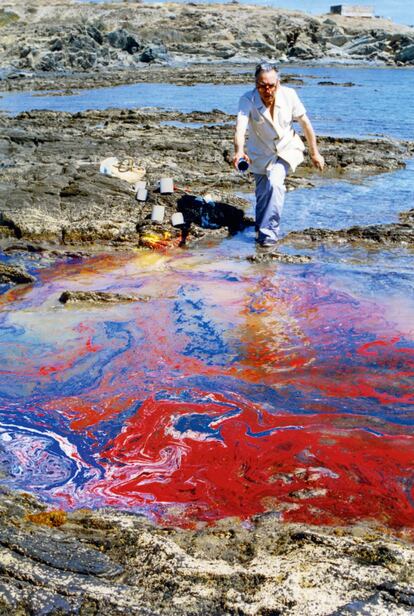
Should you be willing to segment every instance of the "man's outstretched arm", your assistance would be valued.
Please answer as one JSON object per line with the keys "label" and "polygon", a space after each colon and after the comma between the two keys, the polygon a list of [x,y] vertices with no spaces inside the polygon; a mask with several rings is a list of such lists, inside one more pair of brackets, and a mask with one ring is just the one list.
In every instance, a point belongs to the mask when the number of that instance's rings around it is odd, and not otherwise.
{"label": "man's outstretched arm", "polygon": [[321,171],[323,171],[325,164],[324,157],[320,153],[318,149],[317,142],[314,130],[310,121],[306,114],[297,119],[299,123],[303,130],[308,146],[311,159],[314,166]]}
{"label": "man's outstretched arm", "polygon": [[244,114],[239,112],[237,118],[235,131],[234,138],[234,143],[235,153],[233,159],[233,165],[237,170],[237,163],[240,158],[245,158],[250,164],[250,160],[248,156],[245,152],[245,142],[246,134],[248,123],[248,117]]}

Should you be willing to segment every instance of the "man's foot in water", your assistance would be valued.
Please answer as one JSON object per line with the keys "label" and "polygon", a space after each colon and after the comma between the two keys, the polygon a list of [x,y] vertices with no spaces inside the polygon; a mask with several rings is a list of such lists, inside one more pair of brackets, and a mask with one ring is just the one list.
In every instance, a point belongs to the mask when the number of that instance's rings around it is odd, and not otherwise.
{"label": "man's foot in water", "polygon": [[258,243],[258,249],[262,252],[271,252],[276,250],[277,248],[277,241],[267,240],[263,241]]}

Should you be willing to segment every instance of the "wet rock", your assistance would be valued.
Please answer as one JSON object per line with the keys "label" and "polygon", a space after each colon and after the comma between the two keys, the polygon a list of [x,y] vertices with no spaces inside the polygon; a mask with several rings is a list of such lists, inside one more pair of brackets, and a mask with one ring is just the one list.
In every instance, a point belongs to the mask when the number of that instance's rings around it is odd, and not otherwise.
{"label": "wet rock", "polygon": [[[4,224],[12,230],[17,238],[23,238],[27,240],[44,240],[57,243],[62,241],[62,221],[53,216],[48,215],[34,207],[30,212],[23,212],[24,207],[19,211],[7,211],[3,210],[2,217]],[[18,199],[20,195],[17,191],[14,197]],[[31,202],[30,198],[28,201],[21,203],[27,205]]]}
{"label": "wet rock", "polygon": [[180,229],[172,227],[170,224],[155,223],[145,220],[140,222],[138,227],[140,235],[139,244],[140,247],[155,249],[161,249],[176,246],[183,245],[185,240]]}
{"label": "wet rock", "polygon": [[[250,202],[238,196],[239,192],[254,192],[252,174],[241,176],[233,173],[231,159],[234,118],[221,112],[183,114],[178,112],[112,109],[103,111],[92,110],[73,114],[67,113],[34,111],[3,119],[1,151],[14,162],[12,166],[0,167],[0,236],[3,246],[13,239],[28,243],[48,243],[69,247],[98,243],[109,247],[126,246],[165,247],[198,238],[236,232],[253,223],[244,213]],[[320,137],[320,146],[327,163],[330,176],[359,180],[369,174],[393,170],[404,166],[404,161],[414,150],[413,144],[391,140],[361,140]],[[136,153],[139,166],[145,167],[148,195],[147,202],[137,202],[131,185],[120,179],[99,174],[99,161],[111,155],[121,159]],[[311,160],[307,157],[299,176],[288,177],[288,189],[314,186]],[[159,194],[156,183],[162,176],[173,177],[176,191],[169,195]],[[165,206],[164,229],[151,224],[151,209],[156,204]],[[182,229],[172,227],[171,218],[177,210],[183,213],[185,224]],[[179,126],[163,125],[165,121]],[[195,129],[186,123],[197,124]]]}
{"label": "wet rock", "polygon": [[23,268],[16,266],[0,263],[0,283],[17,284],[25,284],[30,283],[35,281],[35,278],[24,270]]}
{"label": "wet rock", "polygon": [[254,263],[266,263],[275,262],[291,264],[303,264],[308,263],[312,261],[311,257],[304,255],[292,255],[279,252],[274,249],[272,250],[264,250],[252,255],[247,256],[247,260]]}
{"label": "wet rock", "polygon": [[111,303],[126,303],[140,301],[146,301],[148,298],[131,295],[99,291],[64,291],[59,298],[59,302],[66,304],[90,303],[94,304]]}
{"label": "wet rock", "polygon": [[367,243],[375,245],[391,245],[414,246],[414,220],[406,218],[406,222],[377,225],[361,226],[354,226],[347,229],[334,230],[322,228],[311,228],[298,232],[292,232],[287,235],[285,240],[290,241],[331,242],[358,242]]}
{"label": "wet rock", "polygon": [[401,156],[404,149],[408,158],[414,150],[414,144],[410,143],[399,142],[391,139],[367,139],[359,141],[347,138],[343,139],[338,139],[330,137],[322,138],[319,139],[329,169],[335,168],[339,171],[344,170],[348,172],[355,170],[363,171],[365,173],[376,173],[387,170],[397,169],[405,166],[404,160]]}
{"label": "wet rock", "polygon": [[108,577],[112,577],[120,574],[123,568],[117,564],[113,563],[108,557],[98,551],[85,547],[74,538],[66,537],[58,532],[38,530],[24,533],[9,526],[0,529],[0,544],[25,557],[55,568],[82,574]]}
{"label": "wet rock", "polygon": [[123,222],[109,218],[106,220],[84,220],[72,222],[68,224],[64,224],[62,230],[62,241],[67,244],[79,244],[99,242],[116,244],[121,243],[139,243],[139,237],[134,222]]}
{"label": "wet rock", "polygon": [[[28,511],[42,507],[35,499],[16,493],[0,494],[1,525],[0,536],[0,608],[6,614],[97,614],[104,616],[119,614],[146,616],[157,614],[172,615],[235,614],[246,616],[254,614],[281,614],[291,616],[350,613],[356,609],[368,613],[408,615],[412,610],[413,591],[414,551],[412,543],[393,537],[382,529],[367,526],[344,528],[311,527],[304,524],[282,524],[273,511],[254,517],[248,528],[237,520],[223,520],[195,531],[155,526],[141,516],[109,510],[72,512],[68,514],[68,522],[58,530],[34,527],[24,518]],[[17,528],[8,522],[12,515]]]}
{"label": "wet rock", "polygon": [[351,82],[337,83],[338,82],[326,81],[320,81],[319,80],[318,85],[333,86],[351,87],[355,86],[355,83]]}
{"label": "wet rock", "polygon": [[384,244],[414,245],[414,225],[410,224],[397,224],[372,225],[365,227],[355,226],[348,229],[345,232],[347,239],[368,241],[368,242]]}
{"label": "wet rock", "polygon": [[402,212],[399,214],[399,218],[400,222],[410,224],[414,224],[414,209],[410,209],[410,210],[406,212]]}

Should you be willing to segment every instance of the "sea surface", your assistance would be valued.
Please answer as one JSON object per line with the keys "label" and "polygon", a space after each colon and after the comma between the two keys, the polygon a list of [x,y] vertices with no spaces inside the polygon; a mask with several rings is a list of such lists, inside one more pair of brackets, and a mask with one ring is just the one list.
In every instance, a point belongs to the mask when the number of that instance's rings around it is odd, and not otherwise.
{"label": "sea surface", "polygon": [[[387,136],[402,139],[414,139],[414,115],[412,103],[414,88],[414,69],[337,67],[311,67],[285,66],[281,71],[303,79],[304,85],[294,86],[305,105],[316,130],[319,134],[356,137]],[[246,85],[220,85],[202,84],[183,86],[165,83],[143,83],[79,91],[71,95],[63,96],[59,93],[34,92],[2,93],[0,100],[0,110],[14,115],[30,109],[42,109],[75,112],[91,109],[157,107],[184,112],[219,110],[232,114],[237,114],[239,96],[253,87],[251,76],[246,72]],[[321,82],[331,82],[338,85],[321,85]]]}
{"label": "sea surface", "polygon": [[[197,526],[228,516],[248,517],[266,511],[284,520],[324,524],[376,523],[395,530],[414,529],[414,289],[413,252],[404,247],[375,249],[322,245],[306,250],[287,244],[284,251],[311,255],[312,262],[301,265],[251,263],[245,258],[255,252],[253,231],[249,229],[225,240],[207,242],[193,248],[99,255],[89,258],[57,259],[34,254],[2,255],[2,261],[22,264],[37,277],[34,286],[3,287],[0,299],[0,470],[3,484],[36,494],[52,507],[74,508],[111,506],[144,514],[166,525]],[[412,72],[388,69],[297,68],[308,81],[300,92],[320,133],[365,136],[372,134],[409,138],[413,120],[405,88]],[[414,206],[414,161],[407,161],[406,169],[369,178],[360,183],[319,178],[316,187],[287,193],[282,232],[312,226],[346,226],[396,221],[399,212]],[[161,106],[186,110],[217,107],[234,111],[240,86],[170,87],[159,89],[157,99]],[[112,306],[62,306],[57,299],[63,290],[94,290],[135,294],[148,300]],[[78,110],[80,97],[31,98],[21,94],[14,97],[29,109],[31,100]],[[138,86],[127,86],[124,105],[149,105],[151,100],[136,95]],[[119,88],[100,91],[100,106],[119,101]],[[322,78],[339,82],[354,81],[354,88],[315,85]],[[85,108],[97,106],[96,92],[80,93]],[[186,100],[184,92],[199,92],[201,87],[204,94]]]}

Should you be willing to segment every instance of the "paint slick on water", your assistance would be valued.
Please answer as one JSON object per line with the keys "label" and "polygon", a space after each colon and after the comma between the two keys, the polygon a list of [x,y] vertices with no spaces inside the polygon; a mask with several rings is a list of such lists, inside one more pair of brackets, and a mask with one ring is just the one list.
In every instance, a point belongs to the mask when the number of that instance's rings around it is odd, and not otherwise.
{"label": "paint slick on water", "polygon": [[[63,509],[110,506],[142,512],[165,524],[191,526],[235,515],[244,519],[269,510],[285,520],[318,524],[347,524],[365,520],[396,529],[414,529],[413,401],[414,342],[389,316],[381,302],[344,290],[331,272],[329,279],[318,263],[264,268],[241,260],[178,253],[172,256],[161,255],[109,256],[42,269],[39,275],[41,284],[4,294],[0,346],[0,470],[6,485],[34,493],[55,507]],[[105,292],[149,296],[151,301],[68,310],[56,303],[63,290],[90,288],[92,282]]]}

